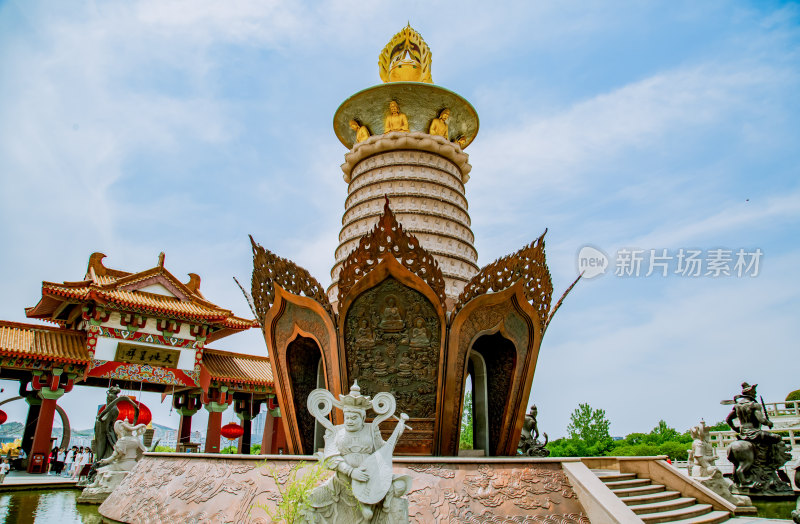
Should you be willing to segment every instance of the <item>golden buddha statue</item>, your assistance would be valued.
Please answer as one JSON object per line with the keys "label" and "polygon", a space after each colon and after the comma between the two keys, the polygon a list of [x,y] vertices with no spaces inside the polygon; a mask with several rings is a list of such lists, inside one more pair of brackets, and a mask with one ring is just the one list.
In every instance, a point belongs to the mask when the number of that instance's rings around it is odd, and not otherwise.
{"label": "golden buddha statue", "polygon": [[350,120],[349,124],[352,129],[356,132],[356,144],[364,141],[371,136],[369,129],[364,125],[360,124],[357,120]]}
{"label": "golden buddha statue", "polygon": [[447,121],[450,116],[450,110],[446,108],[440,112],[439,117],[433,119],[429,128],[429,134],[441,136],[448,140],[448,126]]}
{"label": "golden buddha statue", "polygon": [[389,105],[390,114],[384,119],[384,133],[387,133],[395,131],[404,132],[409,132],[409,126],[407,116],[400,112],[399,106],[396,101],[392,100]]}

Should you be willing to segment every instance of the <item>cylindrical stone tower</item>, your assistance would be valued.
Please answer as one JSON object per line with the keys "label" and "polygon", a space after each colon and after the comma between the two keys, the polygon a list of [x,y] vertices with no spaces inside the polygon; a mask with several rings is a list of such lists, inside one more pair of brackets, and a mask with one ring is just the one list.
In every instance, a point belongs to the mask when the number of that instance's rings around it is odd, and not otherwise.
{"label": "cylindrical stone tower", "polygon": [[474,139],[478,129],[478,117],[473,107],[458,94],[430,83],[430,50],[416,31],[407,27],[392,39],[380,56],[381,76],[386,83],[366,89],[352,96],[339,107],[334,118],[334,128],[340,141],[352,150],[346,154],[342,168],[348,192],[328,295],[331,302],[336,305],[338,279],[342,263],[358,244],[360,238],[372,228],[383,211],[385,196],[402,227],[417,237],[423,247],[435,257],[445,278],[447,298],[454,301],[470,278],[479,270],[465,191],[471,167],[463,150]]}

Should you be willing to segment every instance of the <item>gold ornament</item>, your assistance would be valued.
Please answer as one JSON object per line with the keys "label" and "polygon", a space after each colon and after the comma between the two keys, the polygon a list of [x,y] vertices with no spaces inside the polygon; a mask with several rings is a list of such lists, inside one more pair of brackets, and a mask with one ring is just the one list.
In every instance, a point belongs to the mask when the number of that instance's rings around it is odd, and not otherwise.
{"label": "gold ornament", "polygon": [[383,82],[394,82],[403,81],[432,83],[431,72],[431,51],[419,33],[412,28],[409,24],[393,37],[380,54],[379,59],[379,68],[380,76]]}
{"label": "gold ornament", "polygon": [[356,132],[356,142],[359,143],[364,141],[369,138],[371,134],[369,130],[366,126],[361,124],[355,120],[350,120],[349,124],[352,129]]}
{"label": "gold ornament", "polygon": [[404,113],[401,113],[397,102],[393,100],[389,104],[390,114],[385,117],[384,124],[384,133],[388,133],[394,131],[405,132],[409,132],[409,125],[407,117]]}
{"label": "gold ornament", "polygon": [[434,118],[429,128],[429,134],[441,136],[448,140],[448,126],[447,121],[450,116],[450,110],[445,108],[440,113],[438,118]]}

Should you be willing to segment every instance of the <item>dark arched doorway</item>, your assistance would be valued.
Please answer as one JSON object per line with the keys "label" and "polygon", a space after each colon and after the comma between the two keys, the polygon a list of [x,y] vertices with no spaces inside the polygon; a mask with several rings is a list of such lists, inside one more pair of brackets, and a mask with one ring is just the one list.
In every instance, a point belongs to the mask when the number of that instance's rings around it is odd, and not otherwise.
{"label": "dark arched doorway", "polygon": [[508,408],[516,362],[516,350],[513,343],[499,332],[493,334],[480,336],[474,343],[469,354],[468,369],[473,389],[473,449],[484,448],[487,456],[496,456],[498,448],[504,416]]}
{"label": "dark arched doorway", "polygon": [[325,387],[324,373],[321,350],[315,340],[298,335],[287,347],[287,363],[294,404],[294,409],[304,454],[312,454],[316,452],[318,444],[322,443],[322,432],[316,427],[318,424],[308,410],[306,404],[309,394],[318,387]]}

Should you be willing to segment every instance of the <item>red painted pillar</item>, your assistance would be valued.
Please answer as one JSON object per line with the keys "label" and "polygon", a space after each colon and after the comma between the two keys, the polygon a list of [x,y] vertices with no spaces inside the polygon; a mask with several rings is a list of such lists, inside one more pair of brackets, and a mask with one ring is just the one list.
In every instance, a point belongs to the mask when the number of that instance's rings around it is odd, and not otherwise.
{"label": "red painted pillar", "polygon": [[287,453],[287,444],[286,437],[283,425],[280,421],[276,421],[276,426],[275,433],[272,446],[273,446],[272,454],[283,454]]}
{"label": "red painted pillar", "polygon": [[187,415],[182,415],[179,423],[178,434],[178,438],[176,444],[176,450],[180,449],[181,444],[185,444],[190,442],[191,432],[191,419],[192,415],[191,414]]}
{"label": "red painted pillar", "polygon": [[220,453],[220,447],[222,412],[209,411],[209,413],[205,447],[204,451],[207,453]]}
{"label": "red painted pillar", "polygon": [[33,389],[37,391],[37,395],[41,400],[41,404],[29,457],[28,468],[28,473],[46,473],[46,462],[51,450],[51,436],[57,400],[67,392],[71,391],[75,374],[64,375],[62,368],[54,368],[46,372],[40,371],[33,371],[31,383]]}
{"label": "red painted pillar", "polygon": [[272,445],[275,422],[275,418],[268,408],[266,413],[263,436],[262,438],[261,451],[262,454],[272,454]]}
{"label": "red painted pillar", "polygon": [[[42,473],[46,472],[46,468],[47,458],[51,451],[51,436],[53,425],[56,403],[57,399],[43,399],[41,405],[35,431],[28,467],[28,473]],[[42,460],[39,460],[40,453]]]}

